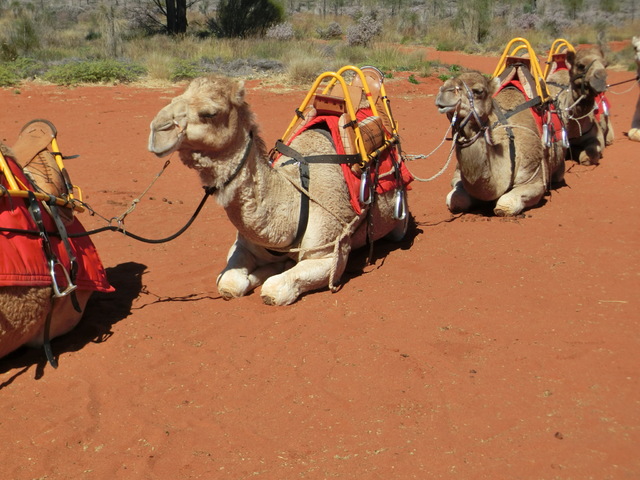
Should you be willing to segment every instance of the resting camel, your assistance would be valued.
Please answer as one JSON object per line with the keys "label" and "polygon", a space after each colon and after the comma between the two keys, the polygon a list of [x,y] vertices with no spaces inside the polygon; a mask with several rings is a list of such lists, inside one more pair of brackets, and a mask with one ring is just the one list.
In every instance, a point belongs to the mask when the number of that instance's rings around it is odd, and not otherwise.
{"label": "resting camel", "polygon": [[[294,161],[286,154],[273,162],[259,134],[257,122],[245,99],[244,82],[220,76],[211,76],[194,79],[184,92],[175,98],[156,115],[150,126],[149,150],[161,157],[178,150],[182,163],[198,172],[203,185],[215,193],[216,198],[237,230],[237,237],[228,254],[226,266],[217,278],[217,288],[224,299],[242,297],[261,285],[261,299],[268,305],[290,305],[303,293],[326,286],[333,287],[343,272],[350,251],[366,244],[368,235],[374,240],[387,235],[398,241],[404,236],[407,226],[407,215],[401,220],[393,217],[397,190],[378,195],[372,206],[357,214],[352,206],[341,168],[334,163]],[[294,138],[289,146],[304,157],[336,154],[334,143],[319,129],[308,129]],[[300,168],[304,163],[309,169],[308,196],[302,184]],[[308,199],[308,221],[304,222],[301,206],[306,195]],[[367,231],[367,224],[373,224],[373,231]]]}
{"label": "resting camel", "polygon": [[435,102],[440,112],[446,114],[450,121],[455,120],[453,126],[457,164],[451,183],[452,189],[446,199],[448,208],[453,212],[467,212],[482,202],[492,202],[494,214],[500,216],[513,216],[538,204],[551,183],[560,183],[564,176],[564,150],[557,141],[548,148],[544,146],[534,117],[528,107],[512,115],[513,110],[524,104],[527,99],[519,89],[512,87],[500,88],[498,78],[491,80],[477,72],[466,72],[455,78],[448,79],[440,89]]}
{"label": "resting camel", "polygon": [[[93,291],[112,291],[94,245],[88,237],[72,238],[67,244],[59,238],[51,236],[50,232],[65,230],[69,234],[77,234],[85,231],[71,209],[51,207],[38,200],[31,205],[32,210],[39,210],[47,240],[43,238],[28,208],[29,201],[7,192],[11,189],[9,178],[15,179],[33,191],[59,196],[68,192],[51,151],[46,148],[52,137],[51,124],[46,121],[34,121],[26,125],[13,149],[0,143],[1,160],[0,185],[5,194],[0,196],[0,358],[23,346],[42,346],[45,342],[68,332],[78,324]],[[32,233],[20,233],[1,231],[7,227]],[[47,356],[55,367],[56,363],[48,349]],[[72,272],[70,257],[75,257],[75,267]],[[54,222],[53,215],[58,215],[61,227]],[[50,269],[54,269],[55,283]],[[78,288],[72,291],[73,284]]]}
{"label": "resting camel", "polygon": [[605,146],[613,143],[614,133],[608,113],[608,102],[604,96],[607,86],[607,78],[606,63],[602,49],[598,46],[589,48],[581,48],[575,51],[567,51],[566,58],[568,69],[559,69],[549,75],[547,79],[547,84],[551,95],[558,109],[562,111],[570,146],[571,157],[581,164],[588,165],[595,165],[599,163]]}
{"label": "resting camel", "polygon": [[[640,94],[637,103],[635,109],[631,125],[631,129],[629,130],[628,135],[629,139],[636,141],[640,141]],[[633,36],[632,40],[632,44],[634,49],[634,57],[637,67],[637,74],[640,78],[640,37]]]}

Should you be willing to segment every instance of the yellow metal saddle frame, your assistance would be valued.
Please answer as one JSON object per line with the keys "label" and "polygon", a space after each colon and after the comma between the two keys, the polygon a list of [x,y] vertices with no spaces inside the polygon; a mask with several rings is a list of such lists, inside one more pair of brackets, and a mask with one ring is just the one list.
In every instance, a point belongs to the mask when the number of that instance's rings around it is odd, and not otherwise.
{"label": "yellow metal saddle frame", "polygon": [[[5,177],[7,188],[0,188],[0,197],[4,195],[25,198],[33,195],[39,200],[45,202],[54,202],[57,206],[67,208],[79,212],[83,212],[84,208],[78,203],[82,201],[82,194],[80,189],[77,185],[72,185],[69,191],[60,196],[45,192],[38,188],[34,191],[14,176],[5,156],[0,149],[0,178]],[[45,120],[35,120],[28,123],[23,130],[22,134],[28,125],[39,122],[48,126],[51,130],[51,138],[46,137],[47,142],[47,146],[39,151],[33,152],[34,156],[46,151],[47,155],[51,155],[55,161],[55,166],[50,166],[57,169],[59,174],[65,179],[65,184],[69,183],[64,164],[62,155],[59,149],[56,136],[57,132],[54,126],[49,122]],[[25,163],[32,159],[13,158],[22,169]],[[73,190],[77,191],[78,197],[74,196]]]}
{"label": "yellow metal saddle frame", "polygon": [[547,102],[550,98],[538,58],[534,50],[528,41],[521,37],[516,37],[509,42],[504,51],[492,76],[500,79],[501,84],[505,84],[516,76],[521,83],[530,98],[540,97],[542,103]]}
{"label": "yellow metal saddle frame", "polygon": [[[336,115],[340,117],[339,123],[345,154],[356,154],[360,156],[360,162],[353,167],[354,173],[360,173],[383,152],[399,143],[398,124],[393,118],[388,97],[383,83],[384,75],[375,67],[367,66],[360,68],[348,64],[335,72],[324,72],[318,76],[300,106],[296,109],[296,113],[282,137],[283,143],[288,143],[293,135],[303,126],[318,115]],[[366,99],[373,116],[358,122],[356,114],[359,108],[364,105]],[[348,84],[348,75],[353,76]]]}
{"label": "yellow metal saddle frame", "polygon": [[572,52],[575,53],[575,48],[566,40],[562,38],[557,38],[552,44],[548,54],[544,71],[544,78],[547,79],[557,68],[559,63],[564,63],[568,52]]}

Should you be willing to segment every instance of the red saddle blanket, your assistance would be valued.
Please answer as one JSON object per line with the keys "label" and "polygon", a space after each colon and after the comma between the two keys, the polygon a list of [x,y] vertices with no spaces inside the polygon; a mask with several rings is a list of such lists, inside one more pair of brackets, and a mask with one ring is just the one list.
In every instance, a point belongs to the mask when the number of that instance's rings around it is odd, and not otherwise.
{"label": "red saddle blanket", "polygon": [[[552,136],[551,141],[559,141],[563,125],[559,114],[554,105],[550,104],[548,110],[543,110],[536,108],[531,108],[530,110],[538,127],[539,132],[542,132],[544,124],[551,126],[550,133]],[[512,80],[500,88],[501,90],[509,86],[514,87],[521,91],[527,100],[531,100],[530,99],[525,89],[518,80]]]}
{"label": "red saddle blanket", "polygon": [[[43,247],[43,241],[38,234],[9,233],[0,230],[0,286],[48,286],[52,284],[49,266]],[[71,249],[76,258],[77,272],[75,283],[79,289],[106,292],[115,291],[107,279],[106,273],[95,247],[89,236],[84,236],[69,239]],[[27,208],[26,199],[18,197],[11,197],[6,194],[0,197],[0,229],[5,228],[38,231],[37,227]],[[53,252],[62,265],[69,271],[70,261],[64,245],[60,238],[50,235],[50,241]],[[26,185],[30,185],[21,170],[11,158],[5,158],[16,179]],[[66,227],[69,234],[77,234],[87,232],[78,219],[74,218],[73,222]],[[57,231],[53,219],[42,209],[44,225],[48,233]],[[56,268],[56,279],[60,287],[66,287],[67,282],[60,268]],[[2,175],[2,185],[7,188],[6,179]]]}
{"label": "red saddle blanket", "polygon": [[[379,177],[376,187],[376,193],[381,194],[397,188],[407,187],[414,179],[399,155],[396,148],[389,148],[380,154],[378,161],[379,165],[378,172]],[[291,140],[310,127],[324,122],[329,129],[336,149],[336,153],[340,155],[345,154],[345,152],[340,133],[339,117],[334,115],[318,116],[312,119],[291,136]],[[352,171],[350,165],[341,164],[342,169],[349,193],[351,205],[357,214],[362,213],[362,206],[359,199],[360,191],[361,177]],[[373,114],[370,108],[364,108],[356,111],[356,117],[359,123]],[[397,178],[395,174],[382,175],[392,171],[396,164],[400,170]],[[374,181],[375,172],[370,171],[370,182]]]}

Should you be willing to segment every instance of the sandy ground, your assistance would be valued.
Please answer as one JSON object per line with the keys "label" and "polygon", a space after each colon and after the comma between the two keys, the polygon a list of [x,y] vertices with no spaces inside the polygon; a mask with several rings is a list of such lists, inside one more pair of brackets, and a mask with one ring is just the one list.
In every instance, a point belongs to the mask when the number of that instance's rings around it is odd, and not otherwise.
{"label": "sandy ground", "polygon": [[[265,307],[257,293],[228,303],[219,297],[214,283],[235,234],[222,209],[211,200],[187,233],[169,243],[149,245],[109,231],[93,237],[116,293],[95,295],[79,328],[52,343],[60,367],[52,370],[40,349],[23,349],[0,361],[0,471],[4,479],[344,479],[640,479],[640,400],[639,361],[640,211],[640,145],[626,139],[639,88],[626,83],[609,94],[616,139],[598,168],[567,163],[567,186],[553,191],[541,206],[516,219],[449,214],[444,201],[453,167],[432,182],[414,182],[409,203],[417,225],[402,244],[376,243],[376,264],[364,265],[362,252],[354,254],[340,292],[316,291],[288,307]],[[146,151],[148,126],[155,113],[185,87],[149,88],[130,86],[66,88],[26,85],[19,89],[1,89],[0,139],[11,145],[23,124],[40,116],[56,123],[62,153],[81,156],[66,163],[74,182],[82,187],[85,200],[106,219],[122,214],[153,180],[164,164]],[[160,239],[174,232],[188,220],[203,194],[196,177],[176,157],[125,221],[129,232]],[[433,105],[440,79],[420,79],[416,86],[404,76],[388,80],[387,87],[407,155],[429,154],[442,140],[448,125]],[[281,135],[306,91],[273,89],[251,80],[247,98],[261,122],[263,137],[270,144]],[[446,164],[449,141],[431,156],[409,162],[410,170],[421,179],[432,176]],[[492,73],[498,59],[439,52],[442,60]],[[103,218],[81,214],[86,228],[104,226]],[[629,79],[633,72],[611,71],[610,82]]]}

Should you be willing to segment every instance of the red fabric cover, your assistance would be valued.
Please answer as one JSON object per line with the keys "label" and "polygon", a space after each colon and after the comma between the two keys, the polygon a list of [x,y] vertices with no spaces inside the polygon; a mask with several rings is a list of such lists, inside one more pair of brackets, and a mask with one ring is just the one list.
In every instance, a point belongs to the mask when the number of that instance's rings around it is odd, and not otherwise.
{"label": "red fabric cover", "polygon": [[[49,266],[43,248],[43,242],[39,235],[14,234],[0,231],[0,286],[49,286],[53,283],[49,273]],[[79,289],[106,292],[115,291],[106,278],[106,274],[96,249],[89,236],[69,239],[78,267],[75,282]],[[26,199],[4,195],[0,199],[0,227],[30,230],[38,230],[27,208]],[[68,255],[61,239],[50,235],[52,249],[58,259],[68,271],[70,265]],[[21,170],[11,158],[5,158],[15,177],[25,185],[30,185]],[[42,207],[44,226],[48,232],[56,231],[54,221]],[[68,233],[81,233],[86,231],[76,217],[67,228]],[[61,289],[67,286],[66,280],[61,272],[56,271],[58,284]],[[2,185],[8,188],[3,174]]]}
{"label": "red fabric cover", "polygon": [[[561,139],[557,136],[562,129],[562,123],[560,117],[553,104],[549,104],[549,109],[551,122],[549,124],[553,126],[549,131],[554,133],[554,137],[551,141],[558,141]],[[545,114],[536,108],[531,108],[530,110],[533,115],[539,131],[541,134]],[[501,87],[499,91],[509,86],[513,86],[523,93],[527,101],[530,100],[524,88],[518,80],[512,80]]]}
{"label": "red fabric cover", "polygon": [[604,110],[610,111],[610,102],[606,96],[604,92],[597,94],[595,99],[596,105],[596,109],[594,110],[594,114],[597,122],[599,121],[602,114],[604,114]]}
{"label": "red fabric cover", "polygon": [[[291,141],[298,135],[312,126],[321,123],[325,123],[330,130],[337,154],[345,154],[338,123],[340,117],[333,115],[327,115],[325,116],[319,116],[314,118],[292,135]],[[404,163],[398,157],[397,148],[389,148],[382,153],[379,159],[379,175],[392,170],[394,161],[399,165],[403,186],[409,185],[414,179]],[[341,165],[350,196],[350,202],[356,214],[362,213],[362,208],[359,201],[361,178],[352,171],[350,165],[343,164]],[[397,187],[395,175],[390,175],[379,180],[375,191],[379,194],[385,193]],[[360,122],[373,114],[371,108],[363,108],[356,112],[357,121]],[[370,171],[370,180],[373,181],[374,173]]]}

